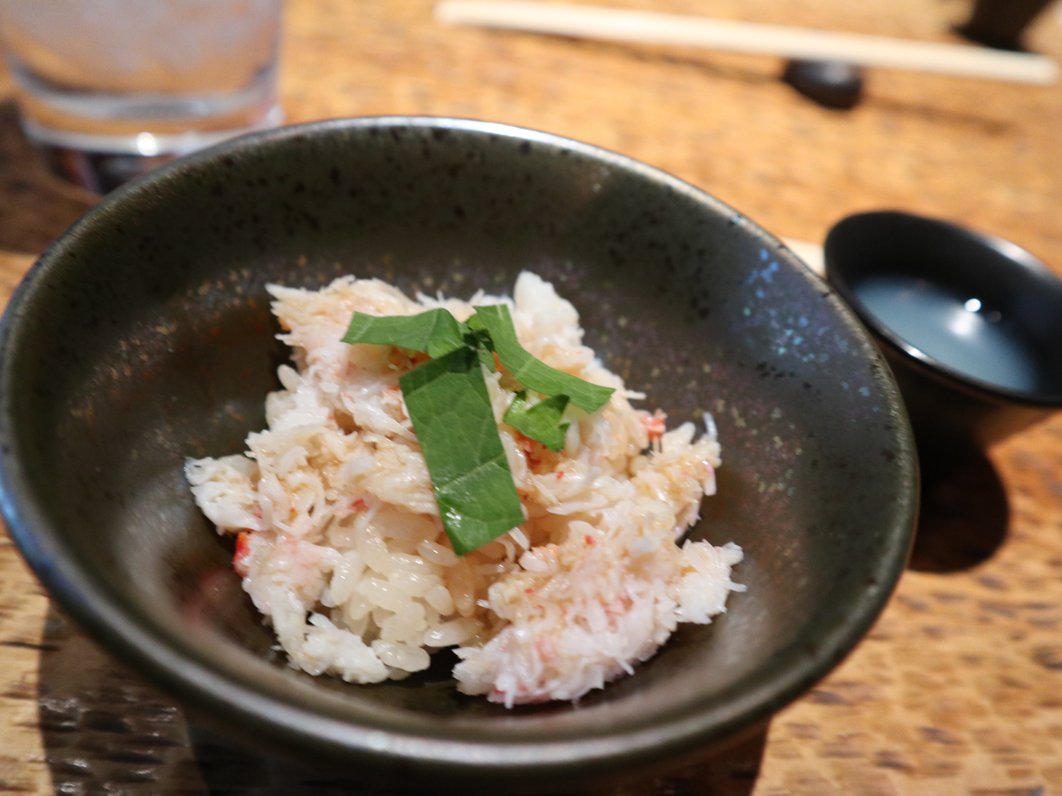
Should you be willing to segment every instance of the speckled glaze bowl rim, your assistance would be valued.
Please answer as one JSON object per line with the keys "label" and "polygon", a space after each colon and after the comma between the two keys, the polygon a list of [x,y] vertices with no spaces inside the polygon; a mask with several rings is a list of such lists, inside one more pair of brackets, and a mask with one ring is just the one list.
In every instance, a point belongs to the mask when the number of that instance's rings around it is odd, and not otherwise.
{"label": "speckled glaze bowl rim", "polygon": [[[632,726],[603,726],[600,732],[584,739],[560,743],[505,733],[489,743],[447,737],[445,722],[433,736],[400,731],[370,731],[302,708],[276,694],[261,692],[223,676],[195,658],[173,651],[161,630],[143,624],[110,595],[102,593],[64,550],[61,529],[49,526],[34,496],[32,485],[6,442],[11,422],[3,392],[12,388],[7,366],[0,363],[0,507],[14,539],[42,582],[70,615],[121,659],[130,661],[189,706],[209,715],[225,715],[228,726],[242,723],[262,729],[264,739],[322,752],[325,757],[381,763],[387,768],[410,766],[433,775],[459,775],[482,781],[529,776],[536,780],[604,772],[673,757],[739,736],[799,696],[829,672],[856,646],[886,605],[905,567],[912,541],[918,506],[917,466],[910,429],[896,384],[889,378],[882,380],[883,401],[896,409],[897,480],[909,487],[896,497],[893,523],[885,535],[880,558],[868,566],[872,587],[860,592],[844,622],[820,630],[813,652],[795,644],[776,653],[748,678],[749,687],[722,704],[699,710],[695,697],[687,711],[667,716],[671,721]],[[444,117],[385,116],[327,120],[251,133],[172,162],[106,196],[48,248],[19,285],[0,323],[0,353],[19,343],[20,310],[43,276],[60,267],[67,253],[77,248],[81,230],[110,222],[112,217],[145,201],[159,202],[171,183],[180,183],[190,172],[235,153],[265,145],[287,144],[308,136],[399,128],[435,129],[524,140],[558,151],[567,150],[665,187],[699,203],[705,212],[739,220],[744,232],[774,250],[785,266],[803,273],[817,292],[833,292],[778,240],[715,197],[663,171],[609,150],[549,133],[499,123]],[[868,360],[880,361],[880,354],[857,319],[834,294],[827,296]]]}
{"label": "speckled glaze bowl rim", "polygon": [[864,222],[877,220],[904,219],[919,223],[939,234],[964,239],[997,255],[1001,262],[1011,263],[1018,273],[1051,286],[1059,296],[1060,314],[1062,318],[1062,282],[1043,261],[1027,250],[1004,238],[979,231],[949,220],[900,210],[880,209],[851,214],[839,219],[829,230],[824,248],[826,278],[864,324],[897,355],[931,378],[949,387],[995,403],[1011,403],[1046,409],[1062,409],[1062,393],[1013,389],[1000,384],[981,379],[928,353],[909,341],[866,306],[845,274],[844,269],[830,254],[830,237],[835,230],[850,222]]}

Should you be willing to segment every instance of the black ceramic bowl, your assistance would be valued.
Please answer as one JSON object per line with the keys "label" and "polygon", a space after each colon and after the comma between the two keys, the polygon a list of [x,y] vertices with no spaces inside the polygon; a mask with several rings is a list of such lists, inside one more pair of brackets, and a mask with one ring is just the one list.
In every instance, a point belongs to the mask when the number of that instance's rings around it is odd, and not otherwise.
{"label": "black ceramic bowl", "polygon": [[[342,763],[349,770],[409,782],[541,787],[633,771],[717,744],[762,721],[827,673],[860,639],[882,608],[905,565],[918,498],[911,435],[895,384],[870,340],[846,307],[775,239],[729,207],[672,177],[619,155],[549,135],[494,124],[438,119],[383,118],[326,122],[251,135],[175,163],[107,197],[46,251],[16,293],[0,328],[0,433],[4,515],[25,556],[59,603],[111,651],[167,688],[192,709],[260,745]],[[183,458],[241,451],[245,434],[263,425],[263,400],[285,355],[267,307],[266,283],[318,286],[343,273],[382,277],[402,287],[469,295],[477,287],[506,292],[524,267],[550,278],[581,312],[589,343],[633,386],[679,421],[713,411],[725,449],[718,496],[708,501],[694,537],[739,542],[747,552],[737,577],[749,587],[714,625],[683,630],[636,673],[579,702],[508,710],[455,692],[444,670],[378,686],[354,686],[293,671],[271,653],[272,635],[257,618],[229,567],[231,550],[197,511],[182,477]]]}
{"label": "black ceramic bowl", "polygon": [[896,211],[860,213],[843,219],[830,230],[825,245],[826,277],[869,327],[895,373],[918,437],[937,453],[950,449],[990,445],[1062,408],[1062,281],[1043,263],[1015,244],[944,221]]}

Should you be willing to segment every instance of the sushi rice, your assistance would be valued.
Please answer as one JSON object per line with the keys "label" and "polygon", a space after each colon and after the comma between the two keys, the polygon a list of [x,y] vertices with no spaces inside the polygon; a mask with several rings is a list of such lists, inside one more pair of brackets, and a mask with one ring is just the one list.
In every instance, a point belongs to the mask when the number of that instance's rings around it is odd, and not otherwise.
{"label": "sushi rice", "polygon": [[[573,700],[632,670],[664,644],[680,622],[706,624],[724,609],[729,592],[745,590],[730,577],[743,552],[737,545],[681,540],[696,519],[703,496],[713,494],[721,452],[709,417],[701,436],[690,421],[667,431],[664,413],[631,407],[638,398],[583,345],[578,314],[549,284],[528,271],[519,276],[511,298],[477,295],[467,302],[439,297],[410,298],[382,281],[345,277],[318,291],[271,286],[272,306],[294,360],[278,369],[282,389],[266,396],[267,429],[248,435],[245,454],[186,461],[186,475],[198,505],[220,533],[237,535],[233,564],[247,594],[270,624],[291,664],[313,675],[330,674],[356,684],[401,679],[428,667],[433,651],[454,647],[458,661],[452,673],[460,690],[509,706],[548,700]],[[354,310],[376,315],[408,315],[443,306],[461,321],[471,316],[474,304],[508,303],[519,338],[532,354],[555,368],[615,390],[607,406],[592,415],[570,406],[564,451],[554,452],[501,423],[516,386],[503,372],[483,372],[508,461],[527,519],[523,524],[470,554],[456,556],[442,527],[428,472],[403,401],[398,377],[418,363],[417,355],[387,346],[349,345],[340,341]]]}

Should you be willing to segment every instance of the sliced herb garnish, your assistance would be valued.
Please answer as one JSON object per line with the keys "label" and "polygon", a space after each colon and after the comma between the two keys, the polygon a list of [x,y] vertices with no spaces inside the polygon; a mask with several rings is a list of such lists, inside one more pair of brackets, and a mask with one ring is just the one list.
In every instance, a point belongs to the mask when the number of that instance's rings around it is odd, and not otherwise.
{"label": "sliced herb garnish", "polygon": [[512,377],[526,387],[544,395],[567,395],[573,404],[588,412],[596,411],[608,401],[614,389],[592,384],[554,368],[539,360],[523,348],[519,342],[507,305],[491,305],[477,308],[467,325],[472,329],[482,328],[486,330],[492,341],[494,351]]}
{"label": "sliced herb garnish", "polygon": [[439,307],[416,315],[377,317],[354,312],[343,342],[389,345],[428,354],[432,358],[399,378],[407,409],[426,462],[443,524],[457,554],[470,552],[522,523],[525,518],[494,418],[482,369],[496,370],[495,355],[515,380],[544,397],[532,405],[523,391],[516,394],[503,420],[525,436],[540,441],[555,452],[563,449],[567,423],[561,422],[569,400],[589,413],[603,407],[614,390],[589,383],[544,364],[520,346],[506,305],[480,306],[466,324],[459,324],[448,311]]}
{"label": "sliced herb garnish", "polygon": [[568,395],[555,395],[531,406],[524,391],[516,393],[503,419],[504,422],[523,434],[546,445],[552,451],[562,451],[565,443],[565,433],[570,424],[561,422],[564,411],[569,402]]}
{"label": "sliced herb garnish", "polygon": [[404,374],[399,380],[408,412],[427,464],[443,523],[457,553],[464,555],[524,522],[525,518],[498,432],[486,386],[476,353],[469,348],[462,347],[440,358],[431,360]]}
{"label": "sliced herb garnish", "polygon": [[342,340],[348,343],[367,343],[393,346],[427,354],[434,359],[465,346],[462,328],[451,313],[441,308],[435,308],[413,316],[375,316],[354,312],[347,331]]}

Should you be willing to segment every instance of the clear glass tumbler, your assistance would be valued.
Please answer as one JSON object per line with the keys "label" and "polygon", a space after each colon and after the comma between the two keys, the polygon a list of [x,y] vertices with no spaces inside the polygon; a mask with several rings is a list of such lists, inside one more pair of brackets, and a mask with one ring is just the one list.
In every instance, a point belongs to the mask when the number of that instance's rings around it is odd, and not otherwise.
{"label": "clear glass tumbler", "polygon": [[276,90],[282,0],[0,0],[0,40],[16,89],[24,131],[59,174],[89,188],[103,192],[163,161],[245,131],[274,125],[282,119]]}

